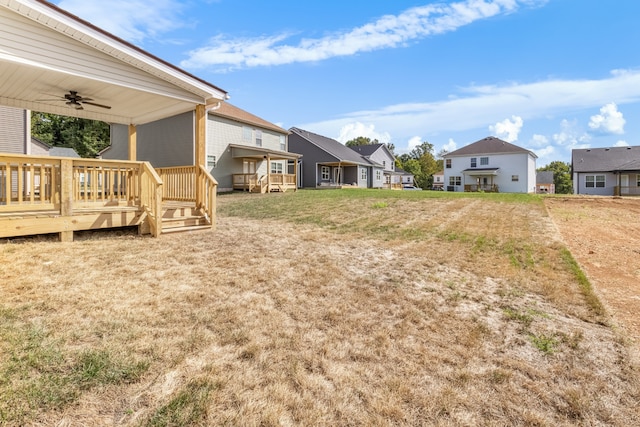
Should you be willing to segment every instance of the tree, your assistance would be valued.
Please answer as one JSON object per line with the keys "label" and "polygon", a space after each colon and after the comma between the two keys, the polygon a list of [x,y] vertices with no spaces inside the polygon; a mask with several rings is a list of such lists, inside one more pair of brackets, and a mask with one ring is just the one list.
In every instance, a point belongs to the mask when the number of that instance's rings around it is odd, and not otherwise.
{"label": "tree", "polygon": [[82,157],[88,158],[95,157],[100,151],[109,146],[110,142],[110,128],[108,124],[103,122],[85,119],[63,116],[48,113],[32,112],[31,121],[31,132],[33,136],[50,145],[55,146],[72,148]]}
{"label": "tree", "polygon": [[408,154],[402,154],[396,158],[396,165],[408,172],[413,174],[416,185],[422,188],[430,188],[433,184],[433,174],[439,171],[441,167],[441,161],[436,160],[433,153],[434,145],[426,141],[417,146]]}
{"label": "tree", "polygon": [[553,161],[547,165],[536,170],[541,171],[552,171],[554,175],[555,192],[559,194],[570,194],[573,192],[573,188],[571,176],[571,164],[560,161]]}
{"label": "tree", "polygon": [[372,139],[368,137],[360,136],[350,140],[345,143],[346,146],[349,147],[364,145],[368,145],[377,144],[379,143],[377,139]]}

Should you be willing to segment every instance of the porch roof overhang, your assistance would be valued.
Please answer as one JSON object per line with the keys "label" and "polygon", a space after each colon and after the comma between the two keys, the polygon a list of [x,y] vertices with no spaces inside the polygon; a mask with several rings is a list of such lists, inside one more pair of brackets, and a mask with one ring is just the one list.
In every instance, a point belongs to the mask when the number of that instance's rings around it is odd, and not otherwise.
{"label": "porch roof overhang", "polygon": [[463,174],[471,176],[496,176],[498,172],[499,168],[481,168],[479,169],[476,168],[472,169],[466,169],[462,171]]}
{"label": "porch roof overhang", "polygon": [[355,162],[347,161],[332,161],[330,162],[319,162],[316,164],[324,166],[338,167],[341,166],[341,167],[354,166],[363,166],[360,164]]}
{"label": "porch roof overhang", "polygon": [[302,154],[300,154],[268,149],[260,147],[253,147],[233,144],[229,144],[229,148],[231,149],[231,154],[233,158],[245,158],[264,159],[268,157],[272,160],[295,160],[301,158]]}
{"label": "porch roof overhang", "polygon": [[[142,124],[194,110],[197,105],[212,107],[228,98],[226,92],[63,10],[45,0],[0,0],[0,37],[2,44],[0,51],[0,105],[62,115],[122,124]],[[84,104],[82,109],[76,109],[63,97],[72,90],[93,102],[110,108]]]}

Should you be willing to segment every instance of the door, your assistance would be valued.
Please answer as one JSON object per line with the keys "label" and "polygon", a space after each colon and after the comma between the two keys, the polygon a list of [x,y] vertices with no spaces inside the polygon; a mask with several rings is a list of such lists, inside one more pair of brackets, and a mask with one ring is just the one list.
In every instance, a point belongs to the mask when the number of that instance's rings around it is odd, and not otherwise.
{"label": "door", "polygon": [[619,194],[629,194],[629,175],[621,175],[620,178],[621,193]]}

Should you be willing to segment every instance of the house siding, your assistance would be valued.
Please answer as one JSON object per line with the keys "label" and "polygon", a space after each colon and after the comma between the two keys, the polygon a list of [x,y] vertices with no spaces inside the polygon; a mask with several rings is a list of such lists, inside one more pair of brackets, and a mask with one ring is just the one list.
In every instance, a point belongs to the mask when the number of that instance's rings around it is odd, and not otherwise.
{"label": "house siding", "polygon": [[[194,164],[194,148],[195,144],[194,129],[194,112],[188,112],[173,117],[142,125],[136,126],[136,144],[137,160],[148,161],[155,167],[185,166]],[[128,159],[128,126],[115,124],[111,128],[111,146],[101,156],[105,159]]]}
{"label": "house siding", "polygon": [[[293,153],[302,154],[302,161],[301,186],[304,188],[315,188],[321,182],[320,167],[317,163],[330,162],[337,162],[338,159],[293,132],[288,139],[288,151]],[[357,177],[353,176],[350,181],[346,181],[347,177],[347,171],[343,169],[345,182],[352,182]],[[314,163],[310,165],[309,160],[313,159]],[[331,171],[331,178],[333,175],[333,171]]]}
{"label": "house siding", "polygon": [[[615,188],[618,184],[618,175],[610,172],[582,172],[580,173],[574,173],[573,186],[574,184],[574,193],[585,195],[596,195],[609,196],[614,195]],[[586,187],[586,176],[594,176],[597,175],[605,175],[605,187]],[[632,181],[630,175],[630,185],[636,184]]]}
{"label": "house siding", "polygon": [[[535,193],[535,159],[529,153],[524,153],[494,154],[477,154],[462,156],[448,156],[444,159],[451,159],[451,168],[445,168],[444,177],[444,186],[446,190],[450,186],[449,181],[450,176],[461,176],[461,186],[454,186],[454,191],[464,191],[464,185],[476,184],[475,179],[469,175],[465,175],[464,170],[471,169],[471,157],[477,158],[477,169],[488,168],[499,168],[493,182],[498,185],[499,192],[514,193]],[[480,157],[489,157],[489,165],[480,165]],[[518,175],[518,181],[512,181],[512,175]]]}
{"label": "house siding", "polygon": [[21,109],[0,106],[0,152],[19,154],[31,154],[30,143],[26,142],[30,140],[30,123],[28,111]]}
{"label": "house siding", "polygon": [[[286,134],[277,132],[253,125],[241,123],[227,118],[210,114],[207,121],[207,156],[216,156],[216,168],[206,167],[218,182],[218,191],[230,191],[233,187],[233,174],[242,173],[243,167],[243,158],[233,158],[229,144],[240,145],[254,148],[262,148],[270,150],[281,151],[280,140],[281,135],[285,136],[285,147],[287,143]],[[259,177],[270,173],[270,166],[266,160],[257,160],[256,171]],[[246,126],[251,129],[251,141],[244,140],[243,130]],[[260,146],[256,145],[256,130],[260,130],[262,134],[262,142]],[[281,164],[283,172],[287,174],[287,161],[272,161]]]}

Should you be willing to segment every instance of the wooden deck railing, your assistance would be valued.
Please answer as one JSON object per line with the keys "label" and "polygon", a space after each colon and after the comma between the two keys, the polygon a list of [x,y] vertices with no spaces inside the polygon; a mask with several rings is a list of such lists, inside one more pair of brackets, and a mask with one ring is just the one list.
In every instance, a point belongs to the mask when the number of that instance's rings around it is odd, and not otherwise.
{"label": "wooden deck railing", "polygon": [[481,191],[488,192],[499,192],[498,185],[494,184],[480,185],[473,184],[469,185],[470,184],[465,184],[464,187],[464,191],[467,192],[477,192]]}
{"label": "wooden deck railing", "polygon": [[640,196],[640,187],[634,186],[615,186],[614,189],[614,195],[617,196]]}
{"label": "wooden deck railing", "polygon": [[245,190],[252,191],[254,187],[258,184],[258,173],[245,173],[241,174],[232,174],[232,184],[234,189],[240,189]]}
{"label": "wooden deck railing", "polygon": [[60,205],[60,179],[61,159],[48,157],[33,158],[19,155],[0,154],[0,212],[11,212],[17,210],[31,211],[36,210],[53,210]]}
{"label": "wooden deck railing", "polygon": [[215,220],[216,196],[218,183],[203,166],[183,166],[179,167],[169,167],[156,169],[163,183],[163,200],[172,201],[189,202],[193,202],[196,208],[200,209],[206,213],[213,226]]}
{"label": "wooden deck railing", "polygon": [[142,164],[142,172],[140,176],[140,194],[141,204],[145,209],[149,219],[149,225],[151,234],[155,237],[159,236],[162,232],[162,207],[163,183],[160,177],[147,161]]}

